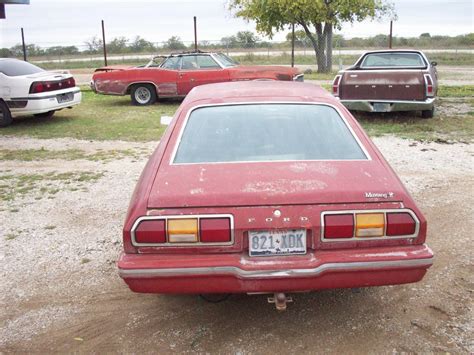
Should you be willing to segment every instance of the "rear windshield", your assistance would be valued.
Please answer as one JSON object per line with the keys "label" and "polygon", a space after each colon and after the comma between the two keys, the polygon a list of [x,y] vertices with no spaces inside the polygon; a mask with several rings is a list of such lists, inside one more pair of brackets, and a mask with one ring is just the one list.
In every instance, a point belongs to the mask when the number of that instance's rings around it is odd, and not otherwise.
{"label": "rear windshield", "polygon": [[9,59],[5,60],[0,60],[0,72],[8,76],[17,76],[34,74],[40,72],[44,71],[44,70],[30,63],[19,60],[12,60]]}
{"label": "rear windshield", "polygon": [[395,67],[425,68],[426,64],[424,60],[420,54],[416,53],[373,53],[365,56],[360,67],[365,68],[390,68]]}
{"label": "rear windshield", "polygon": [[185,127],[173,162],[177,164],[274,161],[329,160],[343,160],[368,159],[344,121],[335,109],[329,106],[304,104],[246,104],[242,105],[216,106],[199,108],[191,112]]}

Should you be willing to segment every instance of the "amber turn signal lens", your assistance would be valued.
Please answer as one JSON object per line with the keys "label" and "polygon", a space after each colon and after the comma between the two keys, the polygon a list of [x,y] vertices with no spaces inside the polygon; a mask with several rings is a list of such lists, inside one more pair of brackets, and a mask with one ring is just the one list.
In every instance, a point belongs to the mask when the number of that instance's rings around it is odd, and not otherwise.
{"label": "amber turn signal lens", "polygon": [[356,237],[380,237],[384,235],[384,229],[385,225],[384,214],[382,213],[356,213]]}
{"label": "amber turn signal lens", "polygon": [[168,237],[168,242],[173,243],[181,243],[198,242],[198,220],[194,218],[190,218],[188,219],[169,219],[167,227]]}

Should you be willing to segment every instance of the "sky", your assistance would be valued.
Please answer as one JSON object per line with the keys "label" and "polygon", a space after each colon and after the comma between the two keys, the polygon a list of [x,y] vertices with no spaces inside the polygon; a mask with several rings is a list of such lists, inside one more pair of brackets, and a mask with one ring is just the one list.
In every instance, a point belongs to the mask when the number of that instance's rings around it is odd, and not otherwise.
{"label": "sky", "polygon": [[[101,35],[101,19],[105,21],[107,41],[113,38],[122,36],[131,39],[138,35],[152,42],[162,42],[174,35],[179,36],[182,40],[191,42],[193,38],[193,15],[198,17],[198,40],[217,40],[243,30],[255,31],[254,23],[235,18],[227,9],[226,0],[118,0],[30,0],[30,5],[6,5],[6,19],[0,21],[0,48],[12,46],[21,42],[20,27],[24,28],[26,42],[45,47],[57,45],[82,45],[93,37]],[[472,0],[393,0],[398,17],[394,25],[394,36],[418,36],[426,31],[431,34],[456,35],[474,32],[474,8]],[[366,21],[355,24],[344,24],[341,30],[336,32],[348,37],[365,37],[388,32],[388,23],[379,21]],[[283,40],[288,31],[275,34],[274,40]]]}

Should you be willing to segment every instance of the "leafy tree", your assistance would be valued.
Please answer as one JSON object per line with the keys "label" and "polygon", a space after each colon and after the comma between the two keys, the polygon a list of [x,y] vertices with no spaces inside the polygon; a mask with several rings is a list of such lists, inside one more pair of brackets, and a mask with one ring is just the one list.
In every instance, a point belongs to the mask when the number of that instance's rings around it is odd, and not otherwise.
{"label": "leafy tree", "polygon": [[89,41],[85,41],[84,44],[85,45],[87,49],[86,51],[90,53],[95,53],[99,52],[102,48],[102,40],[100,39],[97,36],[93,36]]}
{"label": "leafy tree", "polygon": [[333,29],[340,29],[343,22],[350,22],[361,21],[367,18],[374,18],[393,13],[393,6],[383,0],[231,0],[230,5],[231,9],[235,10],[238,17],[255,21],[258,31],[271,37],[275,31],[282,30],[293,23],[300,25],[310,40],[315,52],[319,72],[329,72],[332,68],[332,45]]}
{"label": "leafy tree", "polygon": [[255,48],[260,40],[253,32],[249,31],[241,31],[237,32],[236,37],[237,42],[239,42],[241,47],[244,48]]}
{"label": "leafy tree", "polygon": [[[304,30],[295,30],[295,46],[304,47],[311,46],[311,42],[309,38],[307,36]],[[292,39],[292,32],[289,32],[286,36],[286,40],[291,43]]]}
{"label": "leafy tree", "polygon": [[237,36],[230,36],[226,37],[222,37],[220,41],[224,47],[230,48],[234,48],[238,47],[238,41],[236,37]]}
{"label": "leafy tree", "polygon": [[6,58],[9,57],[13,56],[12,51],[10,49],[6,48],[0,48],[0,57]]}
{"label": "leafy tree", "polygon": [[129,47],[133,52],[144,52],[146,51],[151,52],[155,50],[155,47],[152,42],[150,42],[144,39],[139,36],[136,36],[136,37]]}
{"label": "leafy tree", "polygon": [[[27,47],[26,48],[27,56],[40,56],[44,54],[44,52],[40,47],[35,45],[36,44],[30,44],[25,46]],[[23,48],[21,44],[18,44],[10,48],[11,55],[14,57],[23,57]]]}
{"label": "leafy tree", "polygon": [[128,51],[128,39],[125,37],[117,37],[110,41],[107,45],[107,50],[112,53],[123,53]]}
{"label": "leafy tree", "polygon": [[172,36],[165,42],[164,47],[165,48],[172,50],[182,50],[187,48],[185,44],[181,41],[180,37],[176,36]]}
{"label": "leafy tree", "polygon": [[45,49],[44,52],[45,55],[51,55],[55,56],[66,55],[74,55],[79,53],[79,49],[75,46],[54,46]]}

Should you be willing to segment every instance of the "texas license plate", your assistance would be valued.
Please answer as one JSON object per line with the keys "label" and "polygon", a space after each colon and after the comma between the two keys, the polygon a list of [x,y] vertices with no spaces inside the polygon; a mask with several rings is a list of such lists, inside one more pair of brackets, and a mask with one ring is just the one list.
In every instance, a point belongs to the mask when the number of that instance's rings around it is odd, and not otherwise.
{"label": "texas license plate", "polygon": [[249,231],[249,256],[263,256],[286,255],[295,255],[306,254],[306,230],[286,230],[282,231]]}
{"label": "texas license plate", "polygon": [[64,94],[60,94],[56,96],[58,103],[62,103],[72,101],[74,97],[74,94],[72,93],[66,93]]}
{"label": "texas license plate", "polygon": [[374,112],[389,112],[390,110],[390,104],[388,103],[375,103],[374,102],[373,107]]}

